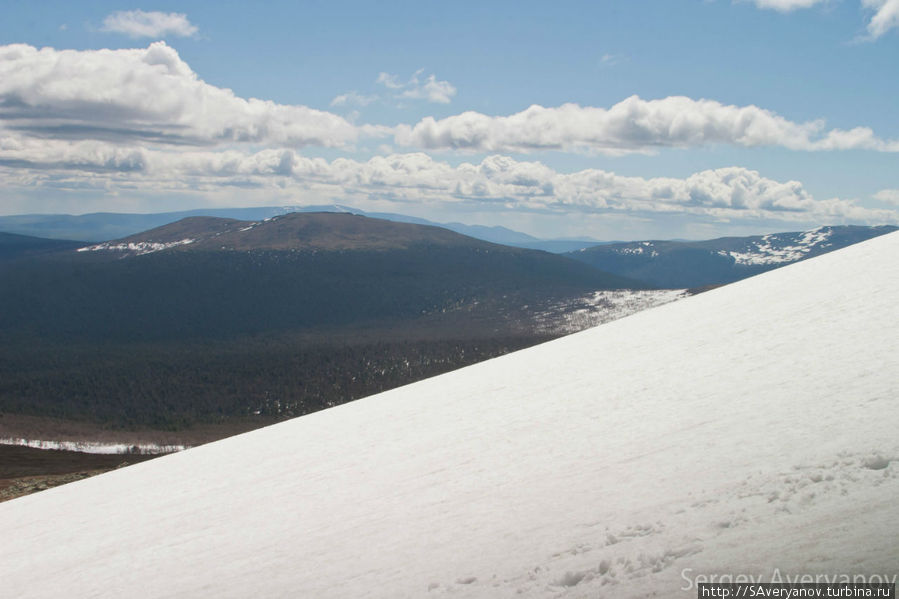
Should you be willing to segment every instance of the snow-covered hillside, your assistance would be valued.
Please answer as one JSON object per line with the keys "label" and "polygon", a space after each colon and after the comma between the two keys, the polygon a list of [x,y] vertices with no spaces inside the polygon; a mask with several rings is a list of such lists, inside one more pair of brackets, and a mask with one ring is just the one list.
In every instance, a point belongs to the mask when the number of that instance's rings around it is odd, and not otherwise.
{"label": "snow-covered hillside", "polygon": [[790,263],[800,260],[814,250],[826,250],[834,231],[833,227],[821,227],[816,229],[796,234],[773,234],[765,235],[760,238],[748,238],[744,251],[732,251],[720,250],[718,254],[731,256],[736,264],[751,265],[772,265]]}
{"label": "snow-covered hillside", "polygon": [[751,576],[767,581],[802,575],[899,575],[899,274],[899,234],[894,233],[632,316],[546,344],[356,402],[0,505],[0,595],[8,597],[522,597],[696,597],[695,583],[707,575]]}

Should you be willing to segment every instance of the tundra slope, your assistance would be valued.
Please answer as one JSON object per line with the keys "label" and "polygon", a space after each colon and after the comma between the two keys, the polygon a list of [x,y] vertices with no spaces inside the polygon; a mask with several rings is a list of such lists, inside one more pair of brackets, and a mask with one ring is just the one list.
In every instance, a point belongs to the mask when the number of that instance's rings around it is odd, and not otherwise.
{"label": "tundra slope", "polygon": [[446,594],[467,597],[696,597],[697,575],[744,575],[766,581],[801,574],[824,576],[896,576],[899,559],[899,462],[897,376],[899,369],[899,273],[891,261],[899,250],[899,234],[891,234],[525,350],[341,406],[0,505],[0,533],[15,542],[0,545],[2,592],[18,597],[75,596],[233,597],[260,596],[353,597],[421,597]]}

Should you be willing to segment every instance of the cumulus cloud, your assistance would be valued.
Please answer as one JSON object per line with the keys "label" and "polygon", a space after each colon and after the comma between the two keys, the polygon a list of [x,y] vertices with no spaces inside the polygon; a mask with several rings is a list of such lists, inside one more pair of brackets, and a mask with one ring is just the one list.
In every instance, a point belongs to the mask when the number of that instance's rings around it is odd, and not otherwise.
{"label": "cumulus cloud", "polygon": [[809,8],[827,1],[828,0],[752,0],[757,7],[764,9],[770,9],[782,12],[789,12],[803,8]]}
{"label": "cumulus cloud", "polygon": [[154,11],[130,10],[132,11],[118,11],[110,14],[104,20],[102,30],[108,32],[121,33],[133,38],[162,38],[168,36],[189,37],[197,34],[198,28],[190,23],[186,15],[182,13],[166,13]]}
{"label": "cumulus cloud", "polygon": [[[230,90],[205,83],[166,42],[155,42],[146,48],[90,51],[39,49],[23,44],[0,46],[0,129],[14,130],[38,138],[177,145],[218,145],[246,143],[285,147],[350,147],[360,138],[393,136],[393,145],[425,149],[515,153],[550,150],[611,154],[650,153],[663,147],[694,147],[721,144],[744,146],[779,146],[797,150],[836,150],[861,149],[888,152],[899,152],[899,141],[881,139],[868,127],[826,130],[823,121],[797,123],[760,107],[725,105],[715,101],[676,96],[649,101],[633,96],[608,108],[569,104],[548,108],[536,105],[509,116],[492,116],[470,111],[438,120],[430,116],[416,123],[395,126],[357,125],[336,114],[299,105],[285,105],[259,99],[238,97]],[[417,72],[408,82],[383,72],[378,81],[396,98],[420,98],[446,102],[455,90],[449,83]],[[377,98],[351,92],[333,98],[332,106],[363,106]]]}
{"label": "cumulus cloud", "polygon": [[613,155],[638,152],[647,153],[663,147],[693,147],[717,144],[729,144],[741,146],[780,146],[797,150],[865,149],[894,152],[899,150],[899,141],[883,141],[866,128],[825,131],[823,121],[795,123],[770,111],[754,106],[736,106],[678,96],[648,101],[634,95],[608,109],[568,104],[553,108],[534,105],[523,111],[507,116],[490,116],[470,111],[438,120],[428,117],[411,126],[402,124],[396,128],[396,144],[427,149],[448,149],[484,152],[528,152],[542,150],[586,151]]}
{"label": "cumulus cloud", "polygon": [[456,88],[446,80],[437,80],[434,74],[428,75],[422,83],[420,78],[424,70],[420,69],[414,73],[410,79],[404,82],[399,81],[398,76],[385,72],[381,72],[376,80],[377,83],[394,92],[397,98],[426,100],[433,103],[450,103],[452,98],[457,92]]}
{"label": "cumulus cloud", "polygon": [[39,170],[63,170],[97,172],[106,171],[137,172],[145,170],[147,166],[147,151],[139,147],[124,147],[100,141],[90,140],[71,141],[61,140],[43,140],[6,133],[0,131],[0,165]]}
{"label": "cumulus cloud", "polygon": [[237,97],[231,90],[209,85],[200,79],[172,48],[161,41],[142,49],[81,51],[34,47],[22,44],[0,46],[0,125],[38,137],[113,140],[145,140],[157,143],[197,145],[240,142],[262,143],[290,146],[343,146],[354,141],[358,133],[353,125],[339,116],[303,106],[278,104],[270,101]]}
{"label": "cumulus cloud", "polygon": [[868,24],[867,29],[869,35],[873,40],[883,35],[888,31],[895,28],[899,28],[899,0],[862,0],[862,6],[867,9],[875,12]]}

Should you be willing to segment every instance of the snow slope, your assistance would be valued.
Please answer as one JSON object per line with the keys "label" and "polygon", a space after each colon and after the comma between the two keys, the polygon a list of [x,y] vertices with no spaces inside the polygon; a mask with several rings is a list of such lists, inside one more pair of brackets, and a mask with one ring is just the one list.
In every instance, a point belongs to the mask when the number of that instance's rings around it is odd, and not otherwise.
{"label": "snow slope", "polygon": [[899,573],[899,307],[898,233],[894,233],[500,358],[336,408],[2,504],[0,510],[0,597],[519,597],[696,597],[697,575],[744,575],[767,581],[800,575],[892,577]]}

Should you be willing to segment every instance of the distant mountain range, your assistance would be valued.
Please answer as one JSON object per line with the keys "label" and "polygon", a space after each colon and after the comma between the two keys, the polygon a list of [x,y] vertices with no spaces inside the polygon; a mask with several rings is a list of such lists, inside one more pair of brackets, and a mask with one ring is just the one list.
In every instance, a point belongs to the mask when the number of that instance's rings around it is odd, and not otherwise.
{"label": "distant mountain range", "polygon": [[95,213],[80,215],[43,214],[0,216],[0,231],[51,239],[72,239],[99,242],[122,238],[191,217],[204,216],[252,221],[258,221],[293,212],[322,212],[349,213],[398,222],[425,225],[439,226],[480,240],[530,249],[537,249],[558,253],[584,248],[599,243],[594,240],[542,240],[529,235],[500,226],[469,225],[456,222],[439,223],[420,218],[394,213],[369,212],[341,205],[334,205],[203,209],[185,211],[149,214],[107,213]]}
{"label": "distant mountain range", "polygon": [[564,254],[574,259],[611,273],[640,280],[659,288],[689,288],[725,284],[791,263],[822,254],[897,230],[896,226],[827,226],[804,232],[793,232],[744,237],[728,237],[705,241],[639,241],[595,246]]}
{"label": "distant mountain range", "polygon": [[256,222],[210,217],[191,217],[136,235],[112,241],[41,255],[39,259],[10,261],[0,273],[3,281],[0,297],[5,307],[0,322],[6,331],[30,329],[43,336],[117,336],[130,339],[211,336],[326,325],[339,326],[388,318],[409,318],[514,294],[525,304],[539,296],[583,293],[597,289],[648,287],[641,283],[606,273],[561,256],[489,243],[439,228],[338,213],[289,213]]}
{"label": "distant mountain range", "polygon": [[491,244],[438,227],[395,222],[345,213],[318,212],[314,213],[291,213],[255,221],[242,221],[228,218],[206,217],[191,217],[160,227],[121,239],[82,247],[79,252],[113,253],[118,256],[147,254],[165,250],[190,251],[347,251],[406,250],[419,245],[448,248],[488,248]]}
{"label": "distant mountain range", "polygon": [[[93,250],[118,248],[119,255],[153,253],[189,238],[186,227],[202,227],[216,219],[227,229],[227,221],[246,221],[245,227],[254,227],[273,218],[295,213],[353,214],[391,222],[436,227],[490,243],[562,254],[604,271],[660,288],[690,288],[725,284],[805,258],[817,255],[895,230],[895,226],[829,226],[803,232],[776,233],[761,236],[729,237],[703,241],[673,240],[654,240],[621,242],[580,239],[541,239],[500,226],[468,225],[456,222],[442,223],[395,213],[369,213],[349,206],[331,205],[207,209],[151,214],[97,213],[81,215],[30,215],[0,216],[0,230],[7,233],[6,238],[0,237],[0,259],[27,253],[72,247],[72,239],[93,241]],[[263,228],[261,232],[239,236],[242,240],[230,247],[262,247],[263,237],[271,234],[272,228]],[[174,225],[167,232],[182,237],[162,241],[149,238],[168,225]],[[208,249],[217,242],[191,238],[192,247]],[[126,250],[122,244],[138,244]],[[384,235],[393,235],[382,226]],[[41,238],[25,241],[29,236]]]}

